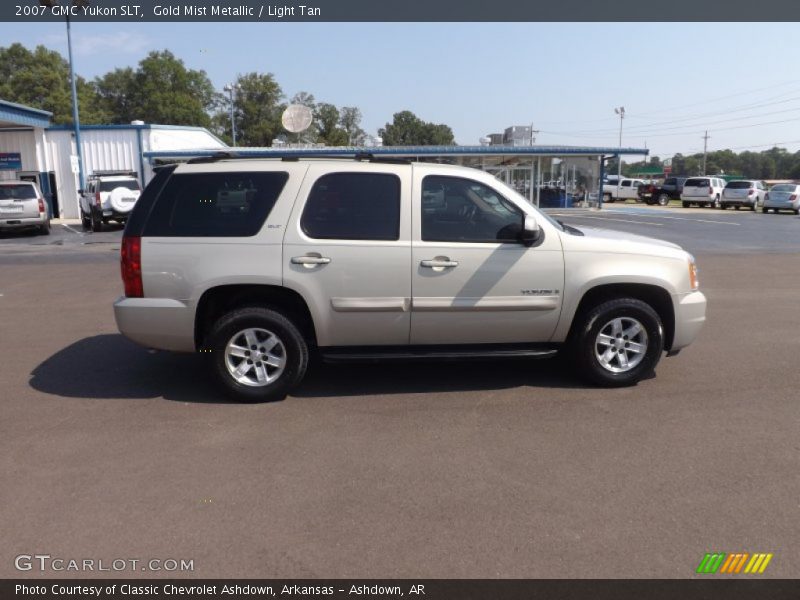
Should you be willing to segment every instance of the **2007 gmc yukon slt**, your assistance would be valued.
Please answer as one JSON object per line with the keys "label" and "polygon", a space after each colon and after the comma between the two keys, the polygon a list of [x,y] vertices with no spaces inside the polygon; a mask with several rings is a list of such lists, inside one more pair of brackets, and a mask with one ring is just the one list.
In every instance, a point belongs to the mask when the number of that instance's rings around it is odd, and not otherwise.
{"label": "2007 gmc yukon slt", "polygon": [[121,264],[125,293],[114,305],[117,327],[129,338],[148,347],[184,352],[203,351],[211,362],[215,380],[235,399],[253,401],[281,398],[304,377],[311,351],[330,361],[382,358],[509,356],[545,357],[568,351],[578,373],[593,383],[606,386],[631,385],[652,372],[664,351],[674,354],[694,340],[705,320],[706,297],[699,291],[694,258],[674,244],[621,233],[562,225],[533,207],[515,191],[485,172],[461,167],[368,160],[262,159],[210,158],[160,170],[136,204],[123,236]]}

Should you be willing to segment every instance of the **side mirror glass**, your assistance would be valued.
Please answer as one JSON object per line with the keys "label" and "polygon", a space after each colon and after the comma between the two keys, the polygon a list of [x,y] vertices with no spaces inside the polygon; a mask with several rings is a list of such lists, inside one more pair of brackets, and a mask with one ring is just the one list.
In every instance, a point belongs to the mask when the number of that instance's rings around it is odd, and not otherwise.
{"label": "side mirror glass", "polygon": [[526,245],[531,245],[539,240],[541,236],[541,230],[535,217],[531,215],[526,215],[524,219],[524,225],[520,240]]}

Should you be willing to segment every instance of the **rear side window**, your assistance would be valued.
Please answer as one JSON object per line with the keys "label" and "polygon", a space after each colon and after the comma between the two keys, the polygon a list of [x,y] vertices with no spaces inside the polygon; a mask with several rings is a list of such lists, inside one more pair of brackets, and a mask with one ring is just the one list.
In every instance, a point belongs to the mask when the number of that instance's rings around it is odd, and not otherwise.
{"label": "rear side window", "polygon": [[711,185],[709,179],[693,178],[686,180],[684,187],[707,187]]}
{"label": "rear side window", "polygon": [[163,237],[242,237],[253,236],[260,230],[281,192],[288,178],[288,172],[216,172],[212,173],[174,174],[165,185],[148,219],[143,235]]}
{"label": "rear side window", "polygon": [[400,219],[400,181],[397,176],[390,174],[358,173],[338,173],[322,176],[316,181],[310,193],[301,218],[301,228],[309,238],[319,239],[368,240],[391,241],[399,239]]}
{"label": "rear side window", "polygon": [[136,191],[141,190],[138,181],[134,179],[124,180],[101,181],[99,184],[99,192],[110,192],[117,188],[121,187]]}
{"label": "rear side window", "polygon": [[14,185],[0,185],[0,200],[6,199],[4,200],[12,199],[16,200],[31,199],[37,198],[37,194],[35,189],[32,185],[24,184],[16,184]]}

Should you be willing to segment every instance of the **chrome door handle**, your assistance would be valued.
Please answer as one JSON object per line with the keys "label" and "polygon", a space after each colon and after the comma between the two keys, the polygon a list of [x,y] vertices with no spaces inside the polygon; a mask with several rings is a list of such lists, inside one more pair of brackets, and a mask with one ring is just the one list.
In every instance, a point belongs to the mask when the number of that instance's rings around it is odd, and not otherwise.
{"label": "chrome door handle", "polygon": [[450,268],[458,266],[458,261],[435,259],[430,260],[422,260],[420,264],[422,267],[433,268]]}
{"label": "chrome door handle", "polygon": [[308,265],[314,265],[329,264],[331,261],[331,259],[327,257],[315,256],[299,256],[291,258],[291,264]]}

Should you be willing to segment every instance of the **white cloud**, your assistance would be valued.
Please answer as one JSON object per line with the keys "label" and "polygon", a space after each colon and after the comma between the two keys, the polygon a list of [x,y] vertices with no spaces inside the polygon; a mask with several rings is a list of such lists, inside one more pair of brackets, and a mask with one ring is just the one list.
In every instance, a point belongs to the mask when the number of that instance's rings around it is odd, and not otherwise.
{"label": "white cloud", "polygon": [[[152,46],[152,41],[148,36],[136,33],[118,31],[116,32],[94,33],[87,35],[83,34],[79,36],[73,35],[73,50],[77,56],[93,56],[101,53],[105,55],[112,54],[138,54]],[[66,33],[48,35],[44,37],[43,41],[45,45],[51,48],[66,44]]]}

